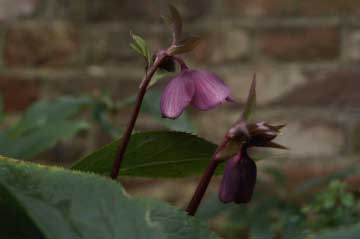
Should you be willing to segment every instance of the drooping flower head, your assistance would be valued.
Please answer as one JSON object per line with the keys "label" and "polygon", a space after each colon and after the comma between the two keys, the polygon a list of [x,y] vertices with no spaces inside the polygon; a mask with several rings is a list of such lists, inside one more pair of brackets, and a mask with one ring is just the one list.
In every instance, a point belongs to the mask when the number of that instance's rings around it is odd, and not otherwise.
{"label": "drooping flower head", "polygon": [[256,177],[257,171],[256,165],[252,159],[250,158],[245,149],[245,151],[237,154],[227,161],[225,166],[224,175],[221,184],[219,193],[219,197],[222,202],[226,203],[230,202],[241,203],[246,203],[250,201],[252,196],[256,181]]}
{"label": "drooping flower head", "polygon": [[200,110],[209,110],[226,101],[231,101],[230,93],[230,89],[227,87],[222,79],[213,73],[203,70],[193,70],[185,68],[176,76],[170,80],[161,97],[160,110],[161,108],[162,117],[167,118],[174,119],[180,116],[187,106],[191,105]]}
{"label": "drooping flower head", "polygon": [[[209,110],[226,101],[231,100],[230,95],[230,91],[221,78],[210,72],[203,70],[195,70],[189,69],[183,60],[178,56],[181,54],[186,53],[194,49],[200,43],[200,37],[192,36],[183,37],[183,24],[181,16],[177,9],[170,4],[169,9],[170,15],[162,17],[169,26],[172,31],[172,43],[168,48],[159,50],[153,57],[153,62],[156,62],[156,59],[162,59],[158,64],[159,69],[172,72],[175,71],[175,63],[179,64],[181,68],[180,73],[170,80],[168,84],[165,88],[161,97],[160,107],[162,116],[164,118],[175,119],[179,117],[188,105],[191,105],[201,110]],[[139,47],[141,51],[141,46]]]}
{"label": "drooping flower head", "polygon": [[[227,135],[228,141],[228,145],[232,145],[232,147],[224,148],[224,150],[229,152],[220,152],[219,159],[225,156],[230,157],[226,163],[224,173],[220,187],[219,194],[219,199],[225,203],[233,202],[238,203],[246,203],[250,201],[256,184],[257,170],[255,162],[248,154],[247,150],[251,147],[269,147],[285,149],[287,148],[272,141],[279,133],[280,129],[286,125],[271,125],[265,122],[247,123],[246,120],[250,115],[250,108],[253,108],[255,103],[255,80],[254,78],[250,91],[246,106],[241,118],[230,129]],[[239,146],[234,148],[233,145]]]}

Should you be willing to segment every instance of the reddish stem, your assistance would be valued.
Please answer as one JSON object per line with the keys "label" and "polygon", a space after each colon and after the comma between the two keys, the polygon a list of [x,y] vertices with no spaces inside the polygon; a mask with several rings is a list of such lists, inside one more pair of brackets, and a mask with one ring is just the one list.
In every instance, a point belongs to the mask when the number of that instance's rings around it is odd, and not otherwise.
{"label": "reddish stem", "polygon": [[209,163],[206,170],[205,170],[197,187],[190,202],[189,203],[186,210],[188,214],[188,215],[193,216],[195,215],[198,208],[202,200],[210,182],[212,177],[214,174],[216,169],[220,162],[217,157],[219,151],[220,151],[225,147],[229,140],[227,136],[222,143],[218,146],[213,155],[212,158]]}
{"label": "reddish stem", "polygon": [[130,119],[127,126],[126,130],[120,143],[118,151],[115,159],[113,163],[112,171],[110,176],[112,179],[116,179],[118,177],[122,161],[133,130],[141,107],[142,102],[146,92],[148,85],[156,71],[165,58],[166,54],[160,54],[155,60],[155,61],[147,73],[145,77],[140,86],[139,92],[138,92],[134,108]]}

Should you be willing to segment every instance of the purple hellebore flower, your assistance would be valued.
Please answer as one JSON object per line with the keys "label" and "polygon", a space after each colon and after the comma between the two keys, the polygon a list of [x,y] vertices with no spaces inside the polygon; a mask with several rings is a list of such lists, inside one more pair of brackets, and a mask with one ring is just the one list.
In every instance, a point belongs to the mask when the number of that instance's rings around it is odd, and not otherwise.
{"label": "purple hellebore flower", "polygon": [[244,110],[240,118],[229,130],[226,136],[226,142],[215,156],[215,159],[219,160],[228,159],[226,163],[224,173],[220,187],[219,194],[219,199],[225,203],[233,202],[238,203],[246,203],[250,201],[253,193],[256,181],[257,170],[255,162],[251,159],[247,153],[247,149],[251,147],[267,147],[285,149],[287,148],[272,141],[277,137],[280,131],[285,125],[271,125],[265,122],[249,123],[247,121],[256,103],[256,93],[255,88],[256,86],[255,75],[252,83]]}
{"label": "purple hellebore flower", "polygon": [[264,122],[252,123],[248,124],[244,121],[241,121],[230,130],[231,140],[238,142],[241,144],[239,151],[231,158],[226,162],[224,173],[220,187],[219,194],[219,199],[225,203],[233,202],[238,203],[246,203],[250,201],[255,187],[257,171],[255,162],[251,159],[247,153],[247,149],[251,147],[269,147],[286,149],[285,147],[271,141],[279,134],[280,129],[284,127],[284,125],[278,125],[274,126]]}
{"label": "purple hellebore flower", "polygon": [[242,151],[227,161],[219,192],[219,199],[224,203],[234,202],[237,203],[248,203],[251,199],[254,189],[256,181],[257,170],[256,165],[252,159],[248,156],[244,148]]}
{"label": "purple hellebore flower", "polygon": [[179,117],[186,107],[190,104],[201,110],[209,110],[226,101],[231,101],[230,90],[220,78],[214,74],[204,70],[197,70],[183,69],[180,73],[172,79],[170,81],[166,87],[161,97],[160,107],[162,115],[161,117],[173,119]]}

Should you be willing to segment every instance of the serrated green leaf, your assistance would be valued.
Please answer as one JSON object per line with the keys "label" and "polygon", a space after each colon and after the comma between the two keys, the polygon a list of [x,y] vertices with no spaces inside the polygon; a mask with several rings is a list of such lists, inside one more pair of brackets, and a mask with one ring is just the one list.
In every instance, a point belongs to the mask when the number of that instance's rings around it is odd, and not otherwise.
{"label": "serrated green leaf", "polygon": [[54,239],[78,239],[82,238],[91,239],[111,239],[115,238],[138,239],[184,238],[197,239],[209,238],[216,239],[215,235],[208,230],[207,226],[201,224],[196,219],[187,217],[176,209],[164,203],[155,201],[131,199],[127,196],[119,183],[94,175],[65,170],[53,167],[46,167],[0,157],[0,210],[4,213],[0,219],[0,238],[19,239],[23,238],[30,239],[49,238]]}
{"label": "serrated green leaf", "polygon": [[[204,239],[202,238],[211,239],[217,239],[218,237],[213,233],[209,232],[208,226],[198,220],[196,220],[192,217],[187,216],[184,211],[181,211],[172,207],[173,206],[163,204],[158,201],[152,200],[140,200],[148,209],[149,216],[148,218],[151,224],[161,231],[164,238],[169,239],[184,239],[182,238],[191,239]],[[189,225],[193,225],[190,228]]]}
{"label": "serrated green leaf", "polygon": [[22,159],[28,159],[50,148],[56,144],[59,140],[66,139],[72,136],[79,131],[87,128],[88,127],[87,123],[83,122],[60,121],[58,122],[48,123],[30,133],[25,134],[20,137],[13,137],[12,134],[7,131],[0,132],[0,154],[5,155],[9,157],[14,157]]}
{"label": "serrated green leaf", "polygon": [[[166,178],[188,176],[198,174],[204,170],[208,163],[216,147],[217,146],[205,140],[191,134],[176,132],[148,132],[144,133],[137,133],[132,136],[127,149],[120,173],[120,175]],[[111,170],[113,161],[117,152],[119,141],[114,141],[80,160],[73,165],[72,169],[83,171],[93,172],[99,174],[108,175]]]}

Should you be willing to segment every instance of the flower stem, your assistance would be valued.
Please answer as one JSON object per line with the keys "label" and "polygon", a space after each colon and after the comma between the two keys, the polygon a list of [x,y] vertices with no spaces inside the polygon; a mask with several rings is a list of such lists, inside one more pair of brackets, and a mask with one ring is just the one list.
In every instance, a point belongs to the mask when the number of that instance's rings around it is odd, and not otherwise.
{"label": "flower stem", "polygon": [[229,139],[226,137],[222,143],[218,146],[213,155],[212,158],[209,163],[200,180],[191,200],[188,205],[186,211],[190,216],[194,216],[201,202],[210,182],[213,175],[220,162],[217,157],[218,152],[222,150],[226,145],[227,144]]}
{"label": "flower stem", "polygon": [[188,205],[187,209],[186,210],[189,216],[194,216],[199,206],[208,186],[213,175],[217,167],[219,162],[215,160],[212,159],[209,163],[207,168],[202,177],[192,198]]}
{"label": "flower stem", "polygon": [[115,159],[113,165],[110,177],[115,180],[118,177],[122,161],[133,130],[141,107],[142,102],[144,98],[148,85],[156,71],[165,58],[165,54],[160,54],[155,60],[153,64],[147,72],[144,79],[141,84],[137,96],[135,104],[129,121],[126,130],[120,143],[118,151]]}

